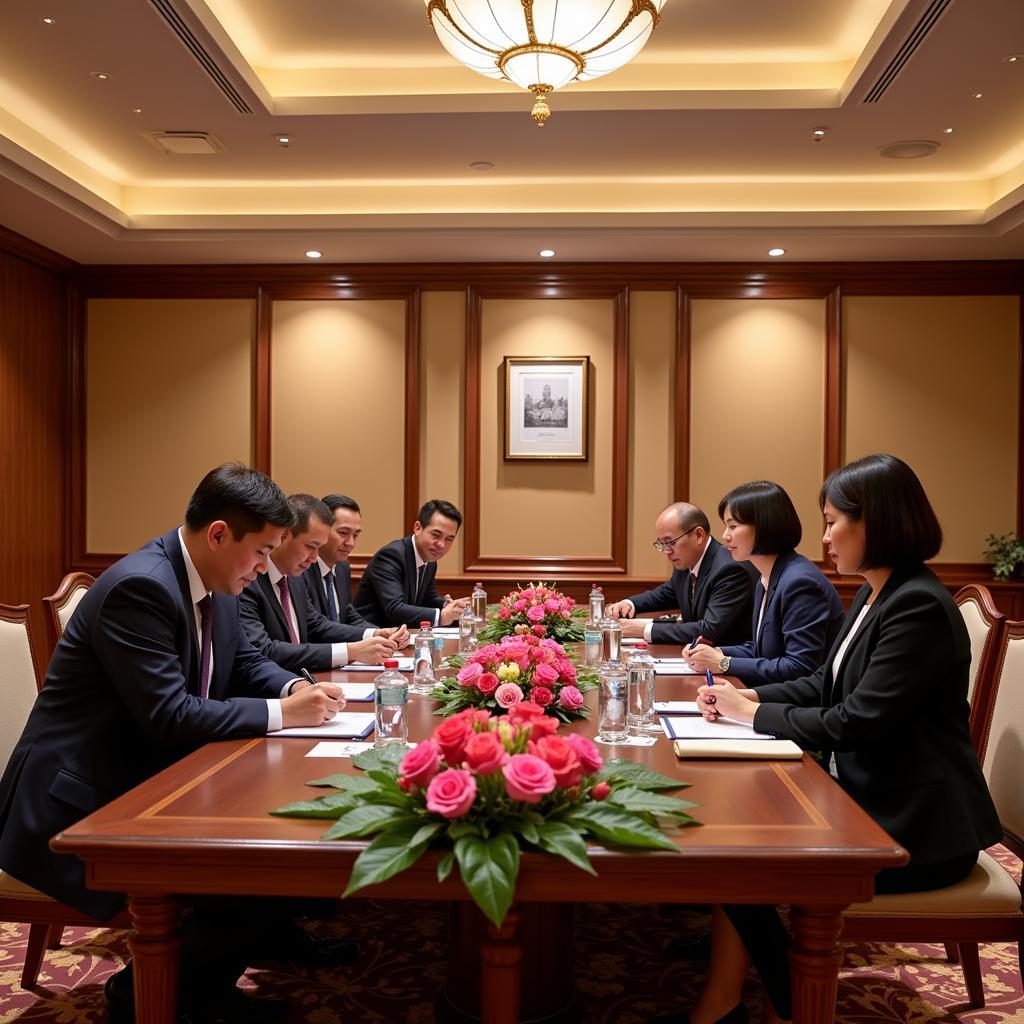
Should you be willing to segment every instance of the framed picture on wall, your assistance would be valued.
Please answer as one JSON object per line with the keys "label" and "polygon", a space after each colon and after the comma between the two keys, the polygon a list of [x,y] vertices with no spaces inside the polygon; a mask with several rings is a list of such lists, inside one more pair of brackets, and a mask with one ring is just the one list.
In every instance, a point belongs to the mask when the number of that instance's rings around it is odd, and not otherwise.
{"label": "framed picture on wall", "polygon": [[565,460],[586,461],[589,456],[588,431],[589,357],[525,357],[505,356],[504,360],[505,378],[504,408],[505,430],[504,459],[509,460]]}

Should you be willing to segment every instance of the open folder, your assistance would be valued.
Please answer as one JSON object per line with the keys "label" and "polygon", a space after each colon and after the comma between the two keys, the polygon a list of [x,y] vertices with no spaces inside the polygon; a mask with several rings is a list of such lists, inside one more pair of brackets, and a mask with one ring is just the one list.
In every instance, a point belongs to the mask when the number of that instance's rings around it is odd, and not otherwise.
{"label": "open folder", "polygon": [[675,740],[672,746],[678,758],[705,759],[790,759],[794,760],[802,758],[802,749],[790,740],[771,739],[761,740],[726,739],[700,739],[696,740]]}
{"label": "open folder", "polygon": [[288,728],[266,733],[270,737],[311,737],[321,739],[363,739],[373,731],[376,716],[370,712],[352,712],[342,711],[337,713],[333,719],[318,726]]}

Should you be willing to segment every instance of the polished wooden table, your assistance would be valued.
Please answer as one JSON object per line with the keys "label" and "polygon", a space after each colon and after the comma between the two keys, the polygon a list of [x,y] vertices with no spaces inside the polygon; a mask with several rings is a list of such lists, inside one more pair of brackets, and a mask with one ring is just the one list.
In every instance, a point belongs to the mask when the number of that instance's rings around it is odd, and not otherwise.
{"label": "polished wooden table", "polygon": [[[488,1024],[511,1024],[518,1019],[519,917],[536,905],[581,902],[679,903],[744,902],[791,904],[794,939],[791,953],[795,1023],[822,1024],[832,1021],[840,961],[841,911],[850,903],[871,898],[875,873],[906,862],[906,853],[855,804],[813,760],[766,762],[678,761],[664,737],[651,747],[602,746],[602,754],[633,759],[693,784],[681,794],[698,805],[693,813],[704,824],[673,833],[680,853],[590,850],[596,878],[542,852],[523,854],[513,910],[500,930],[488,924],[481,939],[481,1019]],[[339,771],[356,772],[348,759],[306,759],[316,739],[257,738],[209,744],[68,829],[52,841],[53,849],[83,858],[89,887],[130,893],[137,1019],[142,1024],[173,1024],[177,981],[179,894],[224,894],[320,897],[340,895],[363,841],[320,842],[325,821],[269,817],[268,809],[321,792],[305,788],[305,781]],[[455,871],[443,884],[436,881],[437,854],[430,853],[397,877],[361,892],[369,898],[465,901],[469,898]],[[410,736],[423,738],[437,722],[429,699],[410,695]],[[658,699],[693,699],[698,677],[658,677]],[[335,672],[331,678],[370,682],[370,674]],[[596,714],[573,727],[593,737]]]}

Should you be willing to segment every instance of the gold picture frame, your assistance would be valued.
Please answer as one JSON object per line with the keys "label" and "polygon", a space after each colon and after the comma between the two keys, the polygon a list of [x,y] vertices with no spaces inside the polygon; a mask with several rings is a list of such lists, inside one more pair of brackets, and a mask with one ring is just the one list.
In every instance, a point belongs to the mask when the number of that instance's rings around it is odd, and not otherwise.
{"label": "gold picture frame", "polygon": [[509,461],[587,461],[589,457],[589,391],[590,365],[589,356],[504,356],[504,460]]}

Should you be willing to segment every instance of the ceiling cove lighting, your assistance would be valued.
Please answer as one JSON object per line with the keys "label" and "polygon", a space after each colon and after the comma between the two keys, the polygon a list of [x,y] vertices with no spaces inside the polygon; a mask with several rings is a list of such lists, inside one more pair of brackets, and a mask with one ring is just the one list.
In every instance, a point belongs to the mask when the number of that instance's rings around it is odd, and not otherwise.
{"label": "ceiling cove lighting", "polygon": [[573,0],[572,4],[553,0],[424,0],[427,16],[442,45],[454,57],[469,68],[492,79],[508,81],[532,93],[535,99],[531,117],[541,127],[550,115],[548,94],[574,81],[587,81],[617,70],[638,54],[660,20],[660,13],[667,0]]}

